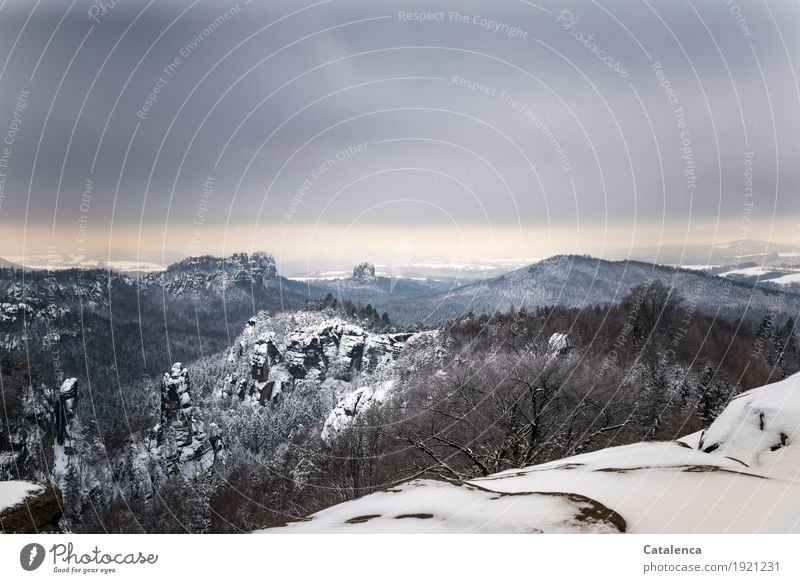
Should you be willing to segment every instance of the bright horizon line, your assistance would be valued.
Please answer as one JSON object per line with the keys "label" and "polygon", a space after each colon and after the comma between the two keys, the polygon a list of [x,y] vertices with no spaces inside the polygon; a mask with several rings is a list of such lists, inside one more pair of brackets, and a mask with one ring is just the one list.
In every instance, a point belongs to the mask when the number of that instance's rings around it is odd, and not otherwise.
{"label": "bright horizon line", "polygon": [[[627,256],[610,254],[605,256],[591,253],[577,252],[557,252],[552,254],[520,258],[456,257],[442,257],[416,260],[409,263],[389,263],[373,262],[367,257],[348,265],[324,266],[300,268],[296,265],[284,268],[278,260],[279,274],[288,278],[309,276],[326,272],[342,274],[348,273],[357,265],[365,261],[372,264],[376,270],[376,274],[403,277],[403,274],[392,275],[392,270],[403,269],[416,269],[420,272],[474,267],[481,268],[487,272],[499,272],[516,269],[558,256],[586,256],[596,259],[608,261],[639,261],[663,266],[684,267],[696,265],[689,260],[682,263],[677,263],[636,256],[636,249],[617,250],[617,252],[630,251]],[[22,257],[10,255],[0,257],[26,269],[37,271],[46,270],[57,271],[77,268],[92,269],[109,269],[120,272],[132,271],[145,272],[160,272],[175,264],[191,257],[209,256],[219,258],[228,257],[236,253],[270,252],[267,250],[255,249],[250,251],[233,251],[223,254],[206,253],[198,255],[179,256],[165,263],[161,263],[145,260],[111,260],[105,263],[96,257],[55,254],[33,254],[26,256],[39,261],[28,262]],[[786,246],[772,242],[748,239],[733,241],[723,241],[705,244],[711,246],[730,246],[745,241]],[[41,263],[49,256],[62,260],[65,256],[73,258],[71,262]],[[734,256],[742,261],[751,256],[753,261],[769,253],[765,252],[752,255]],[[793,257],[800,257],[800,247],[796,252],[788,254]],[[649,251],[653,249],[642,247],[640,251]],[[706,267],[717,267],[714,263]],[[774,253],[782,253],[778,249]]]}
{"label": "bright horizon line", "polygon": [[646,251],[662,250],[669,251],[757,240],[767,246],[788,246],[800,253],[800,220],[796,217],[782,217],[773,221],[697,220],[688,225],[674,221],[642,221],[603,226],[553,225],[540,227],[515,225],[384,225],[358,224],[346,226],[287,222],[276,224],[254,225],[204,226],[200,229],[178,224],[138,227],[126,225],[89,224],[84,237],[79,237],[78,225],[56,228],[30,225],[4,226],[4,243],[0,256],[9,260],[48,254],[85,256],[100,260],[153,262],[165,266],[187,256],[227,256],[235,252],[265,251],[274,255],[279,266],[288,272],[348,269],[364,260],[374,264],[407,265],[446,259],[466,263],[478,257],[485,262],[517,262],[556,255],[584,255],[617,259]]}

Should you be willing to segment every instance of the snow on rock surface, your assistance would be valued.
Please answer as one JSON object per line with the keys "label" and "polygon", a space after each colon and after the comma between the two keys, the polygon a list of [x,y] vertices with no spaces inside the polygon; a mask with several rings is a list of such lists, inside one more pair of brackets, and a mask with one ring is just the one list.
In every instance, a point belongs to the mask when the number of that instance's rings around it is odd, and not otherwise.
{"label": "snow on rock surface", "polygon": [[164,374],[161,385],[161,421],[157,429],[158,445],[162,447],[169,473],[179,472],[188,477],[206,472],[211,468],[221,449],[221,444],[213,426],[208,433],[199,411],[192,405],[191,388],[188,370],[179,362],[174,364],[169,372]]}
{"label": "snow on rock surface", "polygon": [[565,354],[570,351],[571,345],[566,334],[562,333],[553,333],[548,341],[548,354]]}
{"label": "snow on rock surface", "polygon": [[6,481],[0,483],[0,513],[23,503],[25,499],[44,490],[42,486],[32,482],[24,481]]}
{"label": "snow on rock surface", "polygon": [[[613,532],[612,526],[625,525],[617,530],[636,533],[800,533],[800,374],[780,382],[748,391],[736,397],[702,435],[693,434],[675,442],[644,442],[601,450],[526,468],[510,470],[461,484],[417,480],[318,512],[310,517],[273,532],[559,532],[572,531]],[[571,516],[567,501],[581,500],[586,513],[603,519],[589,522]]]}
{"label": "snow on rock surface", "polygon": [[702,435],[699,446],[704,451],[739,460],[755,471],[792,481],[800,481],[800,375],[795,375],[780,382],[748,391],[734,398],[720,415]]}
{"label": "snow on rock surface", "polygon": [[11,534],[61,533],[60,521],[62,514],[63,503],[59,492],[52,484],[42,485],[27,481],[9,481],[0,483],[0,533]]}
{"label": "snow on rock surface", "polygon": [[393,387],[396,381],[391,380],[379,383],[375,387],[371,386],[362,387],[350,393],[346,397],[339,401],[334,409],[326,419],[320,437],[329,444],[333,436],[339,434],[351,425],[357,415],[362,414],[374,405],[383,403],[385,396]]}
{"label": "snow on rock surface", "polygon": [[168,267],[166,271],[149,273],[138,280],[144,288],[159,287],[174,295],[185,295],[201,293],[207,291],[225,291],[236,285],[258,287],[264,286],[278,275],[275,259],[271,254],[262,252],[236,253],[223,258],[209,256],[189,257]]}
{"label": "snow on rock surface", "polygon": [[285,533],[300,532],[361,533],[415,533],[419,532],[443,534],[470,533],[556,533],[569,532],[614,533],[625,532],[625,521],[615,512],[584,496],[558,493],[523,493],[508,495],[469,483],[459,483],[436,480],[415,480],[408,483],[366,497],[358,501],[338,505],[316,514],[304,521],[289,522],[280,527],[259,532]]}
{"label": "snow on rock surface", "polygon": [[227,354],[224,386],[217,387],[216,394],[218,398],[234,398],[257,405],[265,405],[301,387],[323,392],[327,409],[322,432],[326,442],[350,424],[356,415],[368,409],[373,403],[382,402],[384,395],[391,390],[398,375],[394,369],[397,359],[411,351],[435,353],[425,343],[432,344],[435,332],[405,333],[379,333],[327,311],[300,311],[272,315],[262,312],[248,321],[242,334]]}

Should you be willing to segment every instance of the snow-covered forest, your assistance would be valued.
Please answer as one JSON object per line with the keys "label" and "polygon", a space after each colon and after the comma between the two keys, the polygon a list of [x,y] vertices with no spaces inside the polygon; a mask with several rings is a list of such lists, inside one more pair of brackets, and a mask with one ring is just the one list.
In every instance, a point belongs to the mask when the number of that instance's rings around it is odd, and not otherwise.
{"label": "snow-covered forest", "polygon": [[[307,297],[274,270],[268,254],[184,262],[161,274],[138,279],[115,274],[87,287],[89,273],[63,272],[48,278],[5,269],[1,366],[3,418],[0,434],[0,477],[47,499],[41,524],[73,532],[246,532],[295,522],[329,507],[367,496],[362,506],[344,506],[344,513],[370,515],[380,492],[435,492],[456,505],[460,496],[486,496],[522,467],[526,476],[539,476],[538,469],[589,465],[597,473],[619,468],[621,489],[631,468],[654,458],[671,467],[713,467],[717,471],[744,471],[725,456],[748,468],[758,452],[721,436],[737,423],[750,424],[734,406],[745,391],[789,378],[800,369],[800,355],[794,321],[781,309],[734,321],[698,308],[694,288],[654,276],[628,288],[617,300],[571,305],[509,306],[506,311],[467,312],[437,323],[397,324],[393,313],[331,294],[329,282],[307,287]],[[577,498],[531,500],[535,513],[550,516],[533,529],[558,531],[575,512],[596,516],[589,486],[567,490]],[[387,293],[377,278],[360,264],[344,288],[379,305]],[[782,447],[795,440],[789,412],[771,402],[781,420],[769,437]],[[224,293],[226,321],[207,315]],[[604,532],[619,525],[606,516],[588,528]],[[440,293],[416,281],[408,296]],[[488,530],[515,530],[519,525],[500,521]],[[10,525],[17,499],[0,513]],[[150,291],[159,300],[167,292],[169,302],[147,304]],[[341,514],[319,514],[315,526]],[[638,530],[658,528],[652,516]],[[381,521],[369,523],[379,530],[392,530]],[[527,483],[506,490],[529,489]]]}

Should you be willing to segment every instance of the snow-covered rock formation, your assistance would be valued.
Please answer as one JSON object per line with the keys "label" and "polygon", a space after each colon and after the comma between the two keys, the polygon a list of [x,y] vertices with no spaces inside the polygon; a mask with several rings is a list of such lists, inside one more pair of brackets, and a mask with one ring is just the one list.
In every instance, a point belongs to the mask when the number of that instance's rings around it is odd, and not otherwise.
{"label": "snow-covered rock formation", "polygon": [[[301,312],[271,315],[264,312],[249,320],[242,334],[226,356],[227,376],[218,396],[238,399],[264,405],[297,388],[315,388],[329,396],[331,407],[360,386],[390,375],[392,365],[408,344],[424,334],[400,333],[376,333],[328,312]],[[357,378],[360,385],[353,386]]]}
{"label": "snow-covered rock formation", "polygon": [[180,477],[193,480],[208,478],[216,462],[225,462],[227,454],[219,427],[214,423],[206,423],[201,406],[195,404],[192,393],[192,385],[189,370],[178,361],[162,377],[160,383],[160,422],[143,434],[135,433],[129,436],[121,454],[114,460],[116,488],[128,497],[137,500],[149,500],[155,495],[158,485],[171,477]]}
{"label": "snow-covered rock formation", "polygon": [[207,433],[201,414],[193,405],[188,370],[179,363],[175,363],[169,372],[164,374],[161,383],[161,421],[156,431],[158,436],[157,442],[167,466],[167,473],[175,473],[179,472],[188,477],[204,473],[210,469],[222,447],[221,439],[216,427],[211,424]]}
{"label": "snow-covered rock formation", "polygon": [[44,386],[28,386],[22,397],[21,411],[12,411],[8,417],[8,424],[0,424],[0,480],[31,480],[42,484],[43,494],[30,503],[44,515],[20,522],[28,525],[26,532],[37,532],[31,524],[32,519],[39,530],[52,528],[45,515],[55,506],[59,515],[64,509],[73,510],[80,508],[91,499],[93,503],[107,501],[114,495],[112,474],[105,447],[97,438],[89,439],[85,436],[78,414],[79,381],[75,378],[66,378],[57,391]]}
{"label": "snow-covered rock formation", "polygon": [[465,482],[417,480],[318,512],[301,522],[291,523],[276,532],[621,532],[648,533],[800,533],[800,374],[782,381],[745,392],[732,400],[719,417],[700,435],[695,434],[674,442],[645,442],[601,450],[522,469],[516,469]]}
{"label": "snow-covered rock formation", "polygon": [[177,296],[213,291],[224,291],[233,286],[262,287],[278,276],[275,259],[271,254],[263,252],[236,253],[223,258],[209,256],[191,257],[169,266],[166,271],[148,274],[139,281],[144,288],[161,287],[167,292]]}
{"label": "snow-covered rock formation", "polygon": [[390,392],[396,382],[395,380],[380,382],[373,386],[364,386],[348,394],[338,402],[336,406],[326,419],[321,434],[322,440],[328,443],[337,435],[349,427],[358,415],[363,413],[373,406],[382,404],[388,392]]}
{"label": "snow-covered rock formation", "polygon": [[571,347],[571,343],[566,333],[556,333],[552,334],[548,341],[548,355],[564,355],[570,352]]}
{"label": "snow-covered rock formation", "polygon": [[68,465],[68,458],[75,453],[75,440],[77,417],[78,380],[74,378],[66,378],[59,389],[54,391],[45,386],[28,386],[22,396],[19,410],[7,414],[7,423],[0,424],[0,479],[7,480],[18,478],[46,481],[52,478],[57,482],[64,474]]}
{"label": "snow-covered rock formation", "polygon": [[469,533],[529,533],[562,532],[615,533],[625,532],[625,520],[615,512],[592,499],[582,495],[553,492],[525,492],[505,494],[473,484],[462,484],[441,480],[413,480],[412,481],[349,503],[344,503],[313,515],[308,521],[289,523],[284,527],[269,529],[259,532],[291,533],[300,532],[351,533],[416,533],[420,532],[442,534]]}
{"label": "snow-covered rock formation", "polygon": [[352,277],[353,281],[360,283],[374,283],[376,279],[375,267],[372,263],[364,262],[355,266],[354,265]]}
{"label": "snow-covered rock formation", "polygon": [[30,317],[34,312],[31,306],[24,302],[14,303],[2,302],[4,303],[0,303],[0,322],[15,322],[19,319],[22,319],[24,315]]}
{"label": "snow-covered rock formation", "polygon": [[75,440],[82,438],[77,417],[78,382],[75,377],[64,380],[54,399],[54,412],[53,475],[54,481],[59,487],[63,486],[79,448]]}

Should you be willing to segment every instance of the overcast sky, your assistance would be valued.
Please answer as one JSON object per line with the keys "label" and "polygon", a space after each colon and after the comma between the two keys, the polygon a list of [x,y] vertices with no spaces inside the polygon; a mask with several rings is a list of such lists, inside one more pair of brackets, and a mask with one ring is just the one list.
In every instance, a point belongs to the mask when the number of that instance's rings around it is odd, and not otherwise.
{"label": "overcast sky", "polygon": [[184,0],[111,2],[0,0],[0,137],[0,256],[40,253],[53,245],[59,253],[172,251],[189,254],[265,249],[290,262],[347,264],[360,259],[404,261],[438,257],[534,257],[554,251],[602,253],[616,247],[733,239],[742,236],[792,243],[799,237],[800,88],[794,66],[800,65],[800,6],[795,2],[648,0],[583,2],[473,1],[260,1]]}

